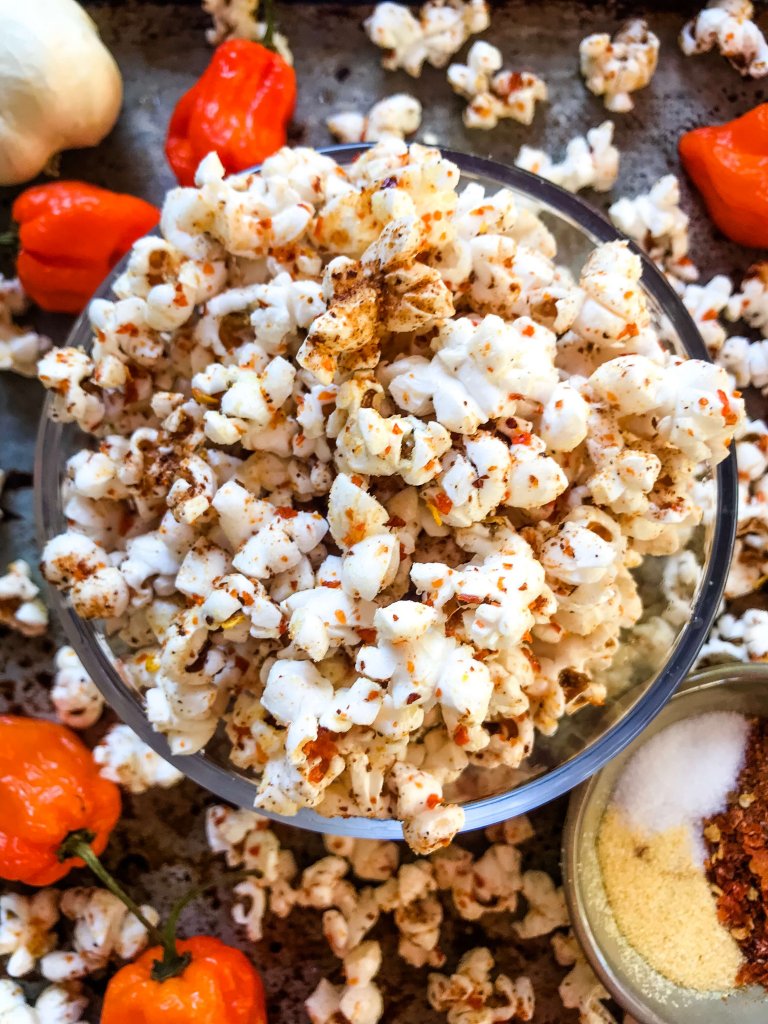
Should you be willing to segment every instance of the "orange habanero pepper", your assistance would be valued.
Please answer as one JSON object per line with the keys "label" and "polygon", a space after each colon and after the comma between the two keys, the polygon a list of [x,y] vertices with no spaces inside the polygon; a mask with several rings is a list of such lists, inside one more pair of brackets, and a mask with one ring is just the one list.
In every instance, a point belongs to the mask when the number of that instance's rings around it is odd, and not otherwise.
{"label": "orange habanero pepper", "polygon": [[210,63],[197,83],[183,95],[176,105],[169,125],[166,143],[166,154],[179,183],[184,186],[192,185],[198,164],[211,150],[217,153],[227,173],[239,172],[260,163],[287,142],[287,128],[296,102],[296,80],[293,68],[279,55],[262,44],[243,39],[233,39],[221,44],[214,53]]}
{"label": "orange habanero pepper", "polygon": [[180,973],[158,980],[158,969],[162,972],[162,949],[156,946],[146,950],[134,961],[121,968],[107,985],[100,1024],[266,1024],[267,1020],[262,982],[258,973],[243,953],[213,937],[201,935],[176,942],[176,951],[186,962]]}
{"label": "orange habanero pepper", "polygon": [[684,168],[701,194],[713,221],[728,238],[747,247],[768,247],[768,103],[764,103],[738,118],[722,125],[699,128],[684,134],[679,140],[679,152]]}
{"label": "orange habanero pepper", "polygon": [[27,294],[41,307],[49,311],[75,314],[81,312],[94,292],[133,243],[158,223],[160,214],[157,208],[136,197],[111,191],[78,181],[57,181],[27,189],[14,201],[11,217],[19,224],[20,248],[17,263],[17,274]]}
{"label": "orange habanero pepper", "polygon": [[70,834],[82,830],[90,834],[93,851],[102,852],[120,813],[121,801],[118,786],[100,776],[90,751],[73,732],[64,726],[45,720],[12,716],[0,716],[0,878],[36,886],[50,885],[65,876],[72,868],[84,866],[80,858],[59,859],[59,849]]}

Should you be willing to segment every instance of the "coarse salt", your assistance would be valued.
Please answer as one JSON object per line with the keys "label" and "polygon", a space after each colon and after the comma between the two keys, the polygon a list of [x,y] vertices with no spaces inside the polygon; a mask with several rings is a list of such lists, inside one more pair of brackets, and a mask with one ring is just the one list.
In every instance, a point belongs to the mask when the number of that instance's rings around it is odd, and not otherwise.
{"label": "coarse salt", "polygon": [[725,807],[727,796],[734,785],[744,762],[749,723],[745,716],[732,712],[710,712],[674,723],[650,739],[630,759],[613,795],[612,803],[624,811],[630,825],[639,831],[654,834],[682,825],[688,825],[695,861],[703,865],[706,853],[700,830],[701,820]]}

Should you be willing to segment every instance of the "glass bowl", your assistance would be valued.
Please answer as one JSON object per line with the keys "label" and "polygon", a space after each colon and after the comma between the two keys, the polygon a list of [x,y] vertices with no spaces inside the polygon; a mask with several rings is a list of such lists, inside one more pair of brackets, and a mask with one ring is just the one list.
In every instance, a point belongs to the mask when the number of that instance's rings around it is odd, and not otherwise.
{"label": "glass bowl", "polygon": [[562,861],[565,892],[574,929],[590,964],[613,997],[641,1024],[762,1024],[766,1020],[765,990],[755,985],[724,992],[696,993],[664,979],[631,947],[618,930],[605,893],[596,850],[596,839],[603,814],[620,776],[630,757],[647,741],[664,728],[688,717],[715,711],[730,711],[759,718],[768,715],[768,664],[719,664],[693,673],[644,735],[571,795],[564,833]]}
{"label": "glass bowl", "polygon": [[[554,737],[538,736],[532,756],[520,770],[475,770],[470,777],[466,772],[446,796],[465,804],[465,830],[477,829],[533,809],[561,795],[589,777],[630,743],[653,719],[688,672],[709,629],[721,598],[733,547],[737,498],[735,459],[732,453],[709,477],[711,513],[690,541],[702,566],[700,582],[691,599],[690,614],[660,658],[649,664],[637,644],[637,656],[633,658],[633,629],[623,639],[623,678],[618,686],[613,680],[611,698],[603,708],[586,708],[563,722]],[[233,768],[223,746],[214,739],[205,751],[187,756],[172,756],[164,737],[153,730],[145,715],[141,696],[121,670],[120,657],[96,622],[79,619],[62,595],[51,588],[50,599],[70,642],[109,704],[154,750],[216,796],[244,807],[252,807],[256,787],[253,779]],[[461,169],[462,185],[474,181],[493,191],[503,187],[513,190],[519,204],[536,210],[556,237],[559,263],[578,271],[595,245],[622,237],[599,213],[574,196],[528,172],[474,156],[442,150]],[[37,522],[41,543],[66,528],[59,492],[67,458],[89,442],[74,425],[54,423],[49,416],[50,398],[44,407],[39,431],[36,464]],[[674,349],[691,357],[708,359],[703,340],[672,288],[650,260],[640,252],[643,263],[642,283],[653,315]],[[296,816],[281,820],[314,831],[370,838],[402,838],[400,822],[388,819],[327,817],[304,808]],[[649,609],[660,601],[659,572],[666,559],[652,558],[643,563],[651,570],[642,586]],[[90,329],[84,314],[74,325],[67,344],[90,347]],[[324,149],[342,163],[350,162],[368,146],[341,146]],[[109,297],[111,280],[123,269],[121,263],[96,294]]]}

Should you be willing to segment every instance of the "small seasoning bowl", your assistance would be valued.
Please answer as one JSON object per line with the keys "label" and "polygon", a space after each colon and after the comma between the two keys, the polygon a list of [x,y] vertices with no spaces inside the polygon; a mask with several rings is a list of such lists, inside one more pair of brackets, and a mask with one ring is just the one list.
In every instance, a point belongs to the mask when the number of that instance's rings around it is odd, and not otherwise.
{"label": "small seasoning bowl", "polygon": [[571,795],[562,847],[564,887],[573,926],[590,965],[613,997],[641,1024],[766,1024],[766,990],[755,985],[722,993],[700,993],[677,985],[660,975],[623,937],[614,919],[603,884],[597,851],[597,838],[602,818],[616,785],[630,758],[642,745],[666,727],[687,718],[714,711],[729,711],[751,716],[768,717],[768,664],[715,666],[692,674],[648,728],[626,749]]}

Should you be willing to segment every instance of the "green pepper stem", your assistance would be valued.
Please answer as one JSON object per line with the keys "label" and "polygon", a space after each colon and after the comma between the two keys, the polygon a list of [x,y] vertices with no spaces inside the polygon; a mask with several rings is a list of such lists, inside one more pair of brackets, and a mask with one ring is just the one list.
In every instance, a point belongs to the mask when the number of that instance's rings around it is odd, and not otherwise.
{"label": "green pepper stem", "polygon": [[19,244],[19,234],[18,225],[12,222],[8,229],[0,234],[0,247],[7,248],[17,249]]}
{"label": "green pepper stem", "polygon": [[271,50],[275,49],[274,39],[275,27],[275,17],[274,0],[264,0],[264,7],[266,18],[266,24],[265,33],[261,41],[262,45]]}

